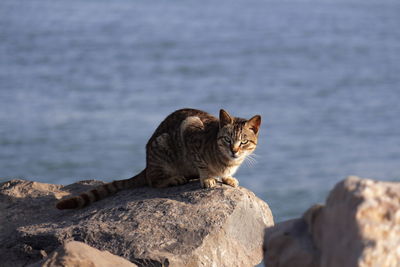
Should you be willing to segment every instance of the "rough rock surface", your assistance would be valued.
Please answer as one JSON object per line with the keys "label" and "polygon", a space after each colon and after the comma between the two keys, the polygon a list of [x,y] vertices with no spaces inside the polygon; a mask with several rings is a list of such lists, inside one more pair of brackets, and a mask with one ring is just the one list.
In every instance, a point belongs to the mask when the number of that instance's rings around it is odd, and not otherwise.
{"label": "rough rock surface", "polygon": [[245,188],[234,188],[224,185],[220,185],[213,189],[200,189],[198,182],[164,189],[142,188],[122,191],[115,195],[95,203],[81,210],[60,211],[55,208],[57,199],[89,189],[102,183],[97,181],[84,181],[67,186],[47,184],[22,180],[11,180],[0,185],[0,266],[21,266],[37,262],[66,242],[74,240],[83,242],[93,247],[122,257],[140,266],[253,266],[262,260],[262,236],[265,227],[273,225],[273,218],[268,205]]}
{"label": "rough rock surface", "polygon": [[272,267],[277,266],[282,267],[291,266],[352,267],[356,266],[363,267],[371,266],[382,267],[400,267],[400,183],[390,182],[380,182],[351,176],[336,185],[329,196],[325,206],[315,205],[306,212],[302,218],[280,223],[266,231],[264,247],[265,251],[265,266]]}
{"label": "rough rock surface", "polygon": [[137,267],[137,265],[130,262],[120,257],[114,255],[106,251],[101,251],[91,247],[81,242],[71,241],[60,247],[42,261],[35,264],[30,265],[27,267],[63,267],[68,266],[91,267],[108,267],[112,266],[125,267]]}

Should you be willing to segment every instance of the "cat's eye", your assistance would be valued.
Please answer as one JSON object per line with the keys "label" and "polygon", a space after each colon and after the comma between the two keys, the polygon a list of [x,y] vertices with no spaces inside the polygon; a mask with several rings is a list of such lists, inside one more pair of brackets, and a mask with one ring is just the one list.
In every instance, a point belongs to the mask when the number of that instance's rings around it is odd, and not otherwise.
{"label": "cat's eye", "polygon": [[229,137],[225,136],[224,139],[225,142],[227,143],[231,143],[231,141]]}
{"label": "cat's eye", "polygon": [[247,145],[248,141],[249,140],[245,139],[241,141],[241,144],[245,145],[246,143]]}

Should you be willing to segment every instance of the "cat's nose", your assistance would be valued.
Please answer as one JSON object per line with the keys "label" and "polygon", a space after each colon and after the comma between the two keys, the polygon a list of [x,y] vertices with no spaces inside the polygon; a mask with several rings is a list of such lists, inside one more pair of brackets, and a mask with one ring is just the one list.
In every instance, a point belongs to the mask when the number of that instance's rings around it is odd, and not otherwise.
{"label": "cat's nose", "polygon": [[235,146],[232,146],[231,149],[232,156],[237,157],[239,153],[239,147]]}

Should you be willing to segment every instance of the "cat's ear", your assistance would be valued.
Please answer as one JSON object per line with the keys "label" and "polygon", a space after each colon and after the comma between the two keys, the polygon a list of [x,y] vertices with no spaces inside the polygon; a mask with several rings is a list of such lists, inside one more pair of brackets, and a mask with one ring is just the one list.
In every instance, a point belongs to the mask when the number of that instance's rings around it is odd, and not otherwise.
{"label": "cat's ear", "polygon": [[233,123],[233,119],[225,110],[221,109],[219,115],[219,120],[220,128],[221,128],[228,124],[232,124]]}
{"label": "cat's ear", "polygon": [[261,122],[261,117],[260,115],[256,115],[254,116],[246,122],[246,125],[256,134],[258,134],[259,129]]}

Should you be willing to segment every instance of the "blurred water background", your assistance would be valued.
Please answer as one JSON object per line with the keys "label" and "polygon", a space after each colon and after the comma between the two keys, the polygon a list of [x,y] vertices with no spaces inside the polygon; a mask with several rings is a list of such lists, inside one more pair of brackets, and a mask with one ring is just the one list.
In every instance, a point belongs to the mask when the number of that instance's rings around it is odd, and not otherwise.
{"label": "blurred water background", "polygon": [[144,146],[152,132],[166,115],[182,107],[200,108],[216,115],[221,107],[244,118],[260,113],[263,118],[256,163],[253,167],[243,166],[236,175],[242,184],[270,204],[277,221],[298,216],[313,203],[324,201],[327,193],[335,183],[351,174],[379,179],[400,181],[400,0],[271,0],[171,1],[41,0],[0,0],[0,182],[13,178],[25,178],[43,182],[66,184],[85,179],[111,180],[130,177],[144,167]]}

